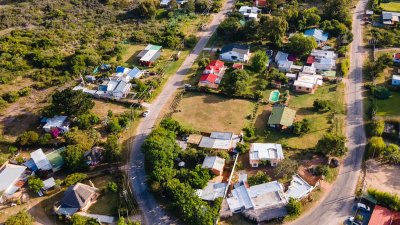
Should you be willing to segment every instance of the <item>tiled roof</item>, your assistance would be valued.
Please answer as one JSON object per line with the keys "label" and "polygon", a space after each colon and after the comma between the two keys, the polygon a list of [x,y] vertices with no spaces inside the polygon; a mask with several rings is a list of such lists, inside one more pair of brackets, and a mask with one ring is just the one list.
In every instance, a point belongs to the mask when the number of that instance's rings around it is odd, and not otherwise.
{"label": "tiled roof", "polygon": [[206,82],[215,83],[215,82],[218,77],[217,75],[213,74],[203,74],[200,79],[200,82]]}

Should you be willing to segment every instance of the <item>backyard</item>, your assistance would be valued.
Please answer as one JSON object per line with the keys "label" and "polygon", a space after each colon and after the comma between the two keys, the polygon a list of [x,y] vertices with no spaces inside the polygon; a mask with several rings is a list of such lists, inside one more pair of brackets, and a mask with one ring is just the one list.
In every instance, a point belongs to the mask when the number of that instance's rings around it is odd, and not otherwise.
{"label": "backyard", "polygon": [[117,214],[118,204],[119,202],[118,197],[118,193],[115,193],[107,190],[107,186],[109,182],[115,181],[112,176],[100,176],[90,180],[94,185],[96,188],[100,189],[101,193],[101,194],[95,203],[88,209],[88,213],[104,215],[115,215]]}
{"label": "backyard", "polygon": [[181,111],[173,114],[173,118],[180,122],[183,125],[193,129],[206,132],[219,131],[230,131],[238,133],[246,126],[246,117],[251,114],[254,105],[251,101],[239,99],[232,99],[209,94],[193,93],[186,93],[182,99],[177,109]]}
{"label": "backyard", "polygon": [[272,107],[269,105],[259,107],[255,121],[256,132],[260,141],[274,142],[283,144],[291,148],[302,149],[313,148],[318,141],[331,126],[330,120],[331,112],[320,113],[313,110],[313,102],[317,99],[330,100],[335,104],[334,109],[338,112],[335,127],[340,134],[342,132],[343,124],[343,115],[340,114],[344,112],[343,103],[344,86],[340,85],[337,91],[334,84],[325,85],[321,87],[313,94],[299,94],[292,91],[288,106],[297,111],[296,120],[301,120],[305,118],[310,121],[310,132],[301,136],[290,133],[286,133],[273,130],[266,130],[266,125],[269,114]]}

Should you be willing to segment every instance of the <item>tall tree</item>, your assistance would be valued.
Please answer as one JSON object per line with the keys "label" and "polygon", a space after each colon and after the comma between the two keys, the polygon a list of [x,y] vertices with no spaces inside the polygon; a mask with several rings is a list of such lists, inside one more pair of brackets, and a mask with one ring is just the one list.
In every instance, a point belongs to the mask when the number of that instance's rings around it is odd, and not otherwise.
{"label": "tall tree", "polygon": [[294,34],[290,39],[290,41],[287,47],[288,47],[289,52],[302,56],[310,54],[312,50],[318,47],[318,45],[316,41],[313,37],[309,37],[302,34],[296,33],[298,34]]}
{"label": "tall tree", "polygon": [[67,168],[72,171],[76,171],[86,169],[87,167],[84,156],[84,152],[79,146],[75,145],[68,145],[66,149],[63,153],[63,154]]}
{"label": "tall tree", "polygon": [[344,155],[347,151],[347,147],[345,145],[346,139],[343,135],[331,133],[326,133],[318,142],[316,148],[317,151],[322,153],[326,155],[336,156],[340,156]]}
{"label": "tall tree", "polygon": [[51,104],[45,109],[45,113],[49,116],[57,115],[62,114],[69,116],[77,116],[88,113],[90,109],[94,108],[94,103],[91,97],[87,94],[80,91],[75,91],[70,88],[68,88],[61,91],[57,91],[52,95],[51,99]]}
{"label": "tall tree", "polygon": [[285,18],[281,16],[262,16],[260,20],[260,37],[266,39],[276,46],[278,47],[282,46],[283,41],[283,37],[284,37],[288,28],[288,24]]}
{"label": "tall tree", "polygon": [[106,142],[105,146],[104,157],[108,162],[117,162],[121,157],[121,150],[122,152],[121,146],[118,142],[118,137],[115,135],[109,135]]}
{"label": "tall tree", "polygon": [[36,193],[40,191],[42,187],[43,188],[44,187],[44,183],[43,182],[40,178],[36,177],[30,177],[28,181],[28,186],[30,190]]}
{"label": "tall tree", "polygon": [[158,4],[159,6],[159,2],[155,0],[140,0],[137,5],[136,10],[135,10],[138,15],[142,17],[154,19],[156,15]]}
{"label": "tall tree", "polygon": [[251,59],[251,64],[253,68],[256,72],[262,72],[266,69],[268,61],[268,57],[265,51],[259,50],[258,51],[254,53]]}

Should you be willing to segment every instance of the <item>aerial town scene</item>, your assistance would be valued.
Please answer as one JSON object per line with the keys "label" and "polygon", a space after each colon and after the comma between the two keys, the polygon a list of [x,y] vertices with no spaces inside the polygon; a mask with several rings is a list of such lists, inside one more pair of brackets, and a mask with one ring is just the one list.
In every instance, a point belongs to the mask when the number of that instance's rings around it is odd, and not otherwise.
{"label": "aerial town scene", "polygon": [[400,0],[34,0],[0,0],[0,225],[278,225],[400,225]]}

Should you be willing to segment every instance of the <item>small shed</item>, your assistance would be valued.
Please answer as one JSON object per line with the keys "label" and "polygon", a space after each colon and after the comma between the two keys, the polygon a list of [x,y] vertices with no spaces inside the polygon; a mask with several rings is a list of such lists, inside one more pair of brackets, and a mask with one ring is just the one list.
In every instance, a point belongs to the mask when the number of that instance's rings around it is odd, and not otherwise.
{"label": "small shed", "polygon": [[44,186],[43,187],[42,189],[45,191],[47,191],[54,187],[56,185],[55,180],[53,177],[51,177],[43,181]]}
{"label": "small shed", "polygon": [[204,160],[202,166],[202,168],[210,169],[215,175],[220,176],[222,175],[224,166],[225,164],[225,159],[221,158],[217,156],[207,156]]}
{"label": "small shed", "polygon": [[281,129],[292,126],[296,116],[296,111],[285,106],[274,106],[272,110],[267,123],[269,127]]}
{"label": "small shed", "polygon": [[202,135],[196,134],[193,134],[189,135],[189,136],[187,140],[187,143],[190,144],[199,145],[200,142],[202,138]]}

